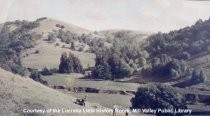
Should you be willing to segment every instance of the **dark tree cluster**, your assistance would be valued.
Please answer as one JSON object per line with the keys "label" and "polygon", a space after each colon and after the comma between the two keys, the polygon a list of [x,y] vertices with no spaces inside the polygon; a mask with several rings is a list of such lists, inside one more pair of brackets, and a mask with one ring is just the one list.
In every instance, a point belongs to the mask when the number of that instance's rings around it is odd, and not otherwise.
{"label": "dark tree cluster", "polygon": [[[0,38],[0,65],[3,69],[11,71],[18,74],[25,75],[26,69],[21,66],[20,56],[20,52],[25,49],[33,47],[34,43],[34,40],[31,38],[38,37],[38,35],[33,33],[29,33],[30,30],[39,26],[39,23],[37,22],[29,22],[24,20],[22,21],[16,20],[18,21],[12,22],[6,22],[2,28],[1,27]],[[11,27],[11,25],[18,27],[13,30],[9,27]]]}
{"label": "dark tree cluster", "polygon": [[132,68],[122,59],[116,54],[109,54],[111,55],[106,54],[104,55],[99,55],[96,57],[96,61],[95,68],[93,68],[92,73],[92,77],[94,78],[107,79],[111,79],[122,78],[128,76],[130,76],[133,72],[134,71],[133,68]]}
{"label": "dark tree cluster", "polygon": [[171,57],[166,55],[167,54],[164,54],[160,55],[160,57],[156,57],[152,59],[151,64],[148,64],[148,66],[143,68],[142,70],[142,74],[146,76],[151,76],[156,75],[154,76],[165,78],[172,79],[177,78],[184,75],[187,75],[189,71],[188,72],[188,67],[187,63],[183,60],[179,60],[172,58]]}
{"label": "dark tree cluster", "polygon": [[36,81],[41,83],[45,85],[48,85],[47,81],[43,80],[41,77],[40,71],[39,73],[37,70],[32,70],[30,76],[29,77]]}
{"label": "dark tree cluster", "polygon": [[61,73],[83,73],[83,68],[81,63],[79,59],[75,56],[73,55],[75,54],[69,53],[69,55],[68,57],[66,52],[64,52],[61,56],[60,60],[59,71]]}
{"label": "dark tree cluster", "polygon": [[132,107],[135,108],[145,108],[158,109],[158,108],[162,109],[166,108],[167,109],[185,109],[187,108],[185,100],[183,95],[182,95],[176,90],[173,87],[161,84],[149,85],[146,87],[139,87],[135,95],[136,96],[131,99]]}
{"label": "dark tree cluster", "polygon": [[44,68],[43,69],[41,72],[42,75],[53,75],[53,74],[55,70],[51,69],[51,70],[46,67]]}

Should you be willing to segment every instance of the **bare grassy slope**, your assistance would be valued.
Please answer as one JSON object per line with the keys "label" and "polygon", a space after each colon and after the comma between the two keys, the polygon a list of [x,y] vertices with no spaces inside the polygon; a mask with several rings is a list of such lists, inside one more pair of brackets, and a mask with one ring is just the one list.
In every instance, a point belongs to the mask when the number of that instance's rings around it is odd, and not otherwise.
{"label": "bare grassy slope", "polygon": [[[67,53],[71,52],[74,54],[81,60],[82,64],[85,68],[88,66],[92,66],[96,63],[94,63],[95,55],[90,53],[84,52],[72,51],[69,49],[70,45],[60,41],[57,37],[56,42],[52,43],[47,42],[46,40],[48,37],[48,33],[53,31],[54,30],[58,30],[61,28],[57,27],[56,28],[56,24],[62,25],[66,28],[62,29],[65,31],[71,31],[69,32],[80,34],[89,32],[89,30],[70,24],[60,21],[49,18],[42,20],[39,21],[40,25],[36,28],[31,31],[32,32],[39,34],[43,35],[42,36],[40,39],[36,41],[36,46],[35,44],[34,48],[28,49],[22,52],[22,57],[21,59],[24,67],[30,68],[41,69],[45,67],[45,66],[49,68],[58,68],[60,60],[60,57],[63,52],[67,52]],[[35,51],[39,51],[39,53],[38,54],[34,54]],[[55,46],[55,43],[59,44],[59,46]],[[65,48],[61,47],[63,46],[67,47]],[[23,57],[27,55],[27,57]]]}
{"label": "bare grassy slope", "polygon": [[56,24],[59,24],[65,26],[64,30],[69,31],[80,34],[82,33],[86,33],[90,31],[89,30],[82,28],[72,24],[67,23],[57,20],[51,18],[47,18],[47,19],[39,21],[40,22],[40,26],[39,27],[34,29],[33,31],[38,33],[41,34],[43,33],[41,32],[45,33],[52,32],[52,30],[57,30],[60,28],[56,27]]}
{"label": "bare grassy slope", "polygon": [[[16,116],[23,115],[22,112],[23,108],[31,108],[29,109],[38,108],[68,108],[72,109],[81,108],[85,108],[78,105],[74,104],[75,98],[52,89],[45,86],[32,80],[29,78],[25,78],[0,69],[0,86],[1,84],[0,91],[0,115],[3,116]],[[86,108],[88,108],[93,107],[89,102]],[[96,106],[99,107],[101,106]]]}
{"label": "bare grassy slope", "polygon": [[[71,52],[80,59],[83,66],[83,67],[94,66],[95,62],[95,55],[92,53],[83,52],[73,51],[69,49],[65,48],[62,48],[62,45],[64,45],[67,47],[71,45],[67,45],[58,41],[55,43],[59,43],[61,45],[57,46],[53,45],[55,44],[49,43],[43,40],[39,40],[34,48],[30,49],[25,50],[27,51],[22,52],[22,59],[21,57],[22,62],[23,66],[28,68],[43,69],[45,66],[49,68],[58,68],[60,61],[60,57],[63,52],[67,52],[67,53]],[[37,50],[40,52],[37,54],[33,53]],[[28,55],[27,57],[23,57],[24,56],[26,55],[27,53]]]}

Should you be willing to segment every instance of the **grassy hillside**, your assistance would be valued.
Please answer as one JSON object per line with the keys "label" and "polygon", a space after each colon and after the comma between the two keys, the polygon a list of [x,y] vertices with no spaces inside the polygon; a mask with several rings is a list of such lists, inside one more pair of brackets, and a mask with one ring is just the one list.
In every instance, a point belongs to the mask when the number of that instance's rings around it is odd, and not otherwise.
{"label": "grassy hillside", "polygon": [[[62,42],[58,41],[55,43],[59,43],[59,46],[55,46],[55,44],[49,43],[46,41],[44,41],[44,37],[42,40],[37,41],[37,45],[33,48],[26,50],[22,52],[22,58],[21,58],[23,66],[28,68],[43,69],[45,66],[49,68],[58,68],[60,62],[60,58],[62,53],[65,52],[69,53],[70,52],[72,53],[80,59],[82,64],[84,68],[87,68],[89,66],[94,66],[95,63],[94,58],[95,60],[95,55],[91,53],[75,51],[73,51],[67,48],[62,48],[63,45],[67,46],[65,47],[71,46],[64,43],[60,43]],[[37,54],[33,53],[38,50],[40,52]],[[28,55],[27,57],[23,57],[27,55],[25,54],[29,54]]]}
{"label": "grassy hillside", "polygon": [[[78,105],[74,104],[75,98],[52,89],[47,87],[28,78],[24,78],[13,74],[4,70],[0,69],[0,75],[1,73],[0,80],[1,87],[0,90],[0,103],[1,101],[0,108],[0,112],[2,116],[6,115],[9,116],[15,116],[15,115],[19,116],[23,115],[22,110],[25,108],[33,109],[38,108],[46,109],[49,108],[71,108],[69,109],[85,108]],[[100,105],[88,103],[86,108],[98,107],[102,107]],[[75,114],[70,114],[73,115],[77,115]],[[87,115],[86,113],[85,116]]]}
{"label": "grassy hillside", "polygon": [[[39,22],[39,26],[31,31],[29,32],[34,33],[36,33],[41,35],[40,39],[36,41],[36,46],[35,44],[34,48],[28,49],[22,52],[21,56],[21,60],[24,67],[31,68],[41,69],[45,67],[45,66],[51,68],[58,68],[59,63],[60,61],[60,57],[63,52],[70,52],[70,51],[80,59],[82,64],[84,68],[91,67],[95,66],[95,51],[99,51],[105,47],[109,48],[110,47],[114,44],[114,39],[116,39],[120,41],[120,39],[127,39],[140,41],[144,40],[148,37],[149,33],[144,33],[132,31],[127,31],[119,30],[111,31],[91,32],[85,29],[69,24],[56,20],[48,18],[43,18],[45,19],[38,19],[37,22]],[[53,36],[53,42],[47,41],[49,37],[49,35]],[[72,42],[75,46],[75,50],[72,50]],[[38,54],[34,54],[35,50],[40,52]],[[111,39],[112,42],[108,41]]]}
{"label": "grassy hillside", "polygon": [[56,30],[60,29],[59,26],[56,25],[64,26],[64,30],[67,31],[71,31],[71,32],[79,34],[91,32],[89,30],[82,28],[72,24],[66,23],[62,21],[57,20],[50,18],[42,18],[41,20],[39,19],[36,20],[40,23],[40,26],[39,27],[34,29],[34,30],[31,31],[33,32],[37,32],[35,33],[41,34],[51,32],[54,30]]}

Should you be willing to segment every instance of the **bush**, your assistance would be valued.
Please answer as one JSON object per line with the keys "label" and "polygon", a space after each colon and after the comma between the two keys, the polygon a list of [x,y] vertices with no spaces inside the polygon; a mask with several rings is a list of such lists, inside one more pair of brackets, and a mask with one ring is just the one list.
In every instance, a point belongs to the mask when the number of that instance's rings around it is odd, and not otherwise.
{"label": "bush", "polygon": [[56,40],[56,38],[54,34],[53,33],[49,33],[48,36],[47,41],[51,42],[55,42]]}
{"label": "bush", "polygon": [[136,61],[139,66],[139,67],[143,67],[147,62],[145,58],[141,57],[138,59],[136,60],[138,61]]}
{"label": "bush", "polygon": [[40,73],[36,70],[32,70],[32,71],[29,77],[36,81],[41,83],[45,85],[48,85],[47,81],[43,80],[41,77]]}
{"label": "bush", "polygon": [[14,63],[11,67],[11,71],[16,74],[18,74],[22,76],[25,76],[26,74],[26,69],[19,65],[15,64]]}
{"label": "bush", "polygon": [[39,52],[41,51],[37,50],[33,53],[38,54],[39,54]]}
{"label": "bush", "polygon": [[56,43],[55,46],[59,46],[59,43]]}
{"label": "bush", "polygon": [[36,81],[38,81],[41,77],[40,73],[36,70],[32,70],[30,77],[31,78]]}
{"label": "bush", "polygon": [[53,72],[46,67],[41,71],[42,76],[43,75],[53,75]]}

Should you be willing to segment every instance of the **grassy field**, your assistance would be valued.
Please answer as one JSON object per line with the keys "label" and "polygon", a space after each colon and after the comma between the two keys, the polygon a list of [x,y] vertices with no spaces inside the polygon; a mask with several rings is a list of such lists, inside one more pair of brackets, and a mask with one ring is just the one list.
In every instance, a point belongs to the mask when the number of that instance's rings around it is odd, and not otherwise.
{"label": "grassy field", "polygon": [[139,86],[139,84],[133,83],[124,83],[120,82],[106,81],[96,81],[88,79],[81,79],[82,75],[80,74],[55,74],[51,76],[44,76],[43,79],[47,81],[51,85],[63,85],[67,87],[88,87],[101,89],[106,90],[124,90],[135,91]]}

